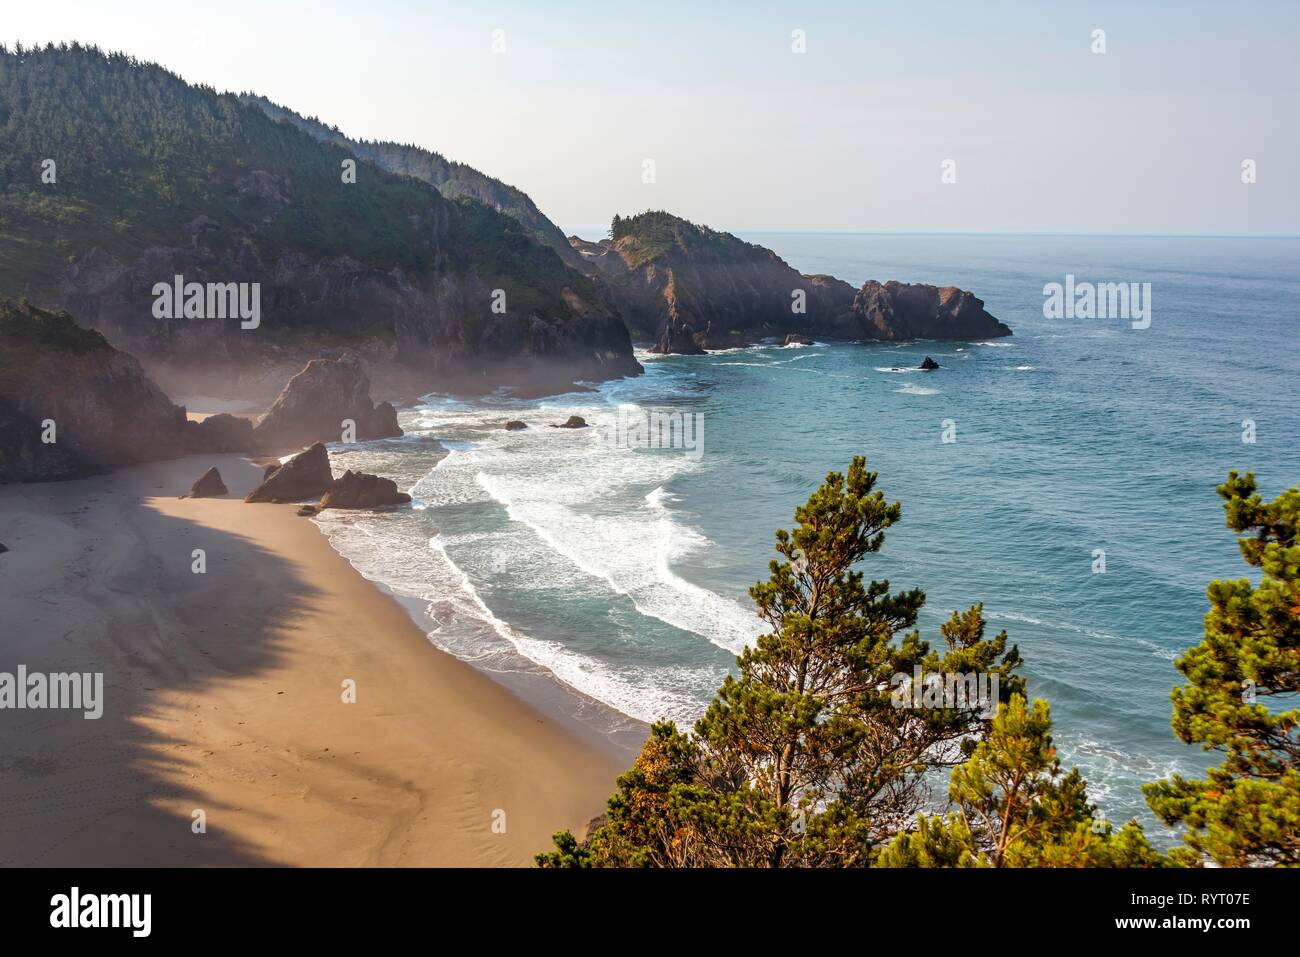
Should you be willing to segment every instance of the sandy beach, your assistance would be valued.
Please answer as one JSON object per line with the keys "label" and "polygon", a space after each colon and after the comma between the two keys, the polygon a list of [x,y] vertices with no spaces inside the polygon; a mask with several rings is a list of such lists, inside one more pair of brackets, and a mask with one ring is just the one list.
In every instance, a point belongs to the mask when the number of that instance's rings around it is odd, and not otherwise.
{"label": "sandy beach", "polygon": [[[104,672],[103,717],[93,721],[72,710],[0,710],[0,865],[312,865],[317,866],[526,865],[559,828],[581,830],[602,807],[626,761],[581,740],[467,665],[435,649],[399,603],[360,576],[292,506],[243,504],[261,471],[238,455],[188,457],[86,480],[0,487],[0,624],[0,672]],[[220,499],[179,499],[208,465],[217,465],[232,494]],[[193,549],[203,549],[207,571],[193,572]],[[342,700],[348,680],[355,682],[355,704]],[[196,810],[207,828],[196,834]]]}

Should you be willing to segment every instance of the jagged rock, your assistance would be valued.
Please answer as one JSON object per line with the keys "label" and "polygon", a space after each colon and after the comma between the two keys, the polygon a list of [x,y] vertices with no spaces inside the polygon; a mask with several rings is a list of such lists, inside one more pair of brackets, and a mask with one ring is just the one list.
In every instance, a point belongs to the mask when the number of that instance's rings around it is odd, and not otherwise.
{"label": "jagged rock", "polygon": [[192,486],[189,494],[190,498],[213,497],[227,494],[228,490],[223,481],[217,468],[213,466],[199,478]]}
{"label": "jagged rock", "polygon": [[527,424],[520,420],[510,420],[505,423],[504,430],[513,431],[523,430],[527,428]]}
{"label": "jagged rock", "polygon": [[0,543],[0,553],[4,553],[10,550],[2,543]]}
{"label": "jagged rock", "polygon": [[891,281],[883,284],[872,280],[864,284],[854,298],[853,310],[863,323],[865,333],[870,338],[895,341],[920,338],[943,340],[974,340],[1011,335],[1010,328],[985,311],[983,301],[968,292],[952,287],[941,288],[923,284],[907,284]]}
{"label": "jagged rock", "polygon": [[367,473],[348,471],[335,481],[320,501],[320,509],[333,508],[359,509],[404,504],[411,502],[411,496],[399,491],[393,480]]}
{"label": "jagged rock", "polygon": [[925,371],[932,371],[940,368],[939,364],[929,356],[926,356],[918,368]]}
{"label": "jagged rock", "polygon": [[327,450],[323,444],[317,443],[278,467],[270,467],[262,483],[245,498],[245,502],[273,502],[278,503],[295,502],[320,496],[329,491],[333,481]]}
{"label": "jagged rock", "polygon": [[795,345],[810,346],[815,344],[813,340],[801,335],[795,334],[790,334],[786,336],[783,345],[788,346]]}
{"label": "jagged rock", "polygon": [[[0,482],[72,479],[140,463],[180,457],[185,451],[185,415],[144,372],[138,360],[113,348],[100,333],[79,327],[69,313],[48,311],[23,302],[0,301]],[[53,434],[54,442],[42,441],[46,434]]]}
{"label": "jagged rock", "polygon": [[556,428],[575,429],[584,428],[589,425],[582,416],[572,415],[563,423],[553,425],[552,427]]}
{"label": "jagged rock", "polygon": [[325,441],[340,441],[346,420],[351,420],[356,425],[355,438],[361,441],[402,435],[393,406],[385,401],[376,407],[371,401],[369,380],[358,357],[350,352],[336,359],[322,358],[311,360],[303,370],[293,377],[253,430],[254,443],[260,448],[271,448]]}
{"label": "jagged rock", "polygon": [[707,353],[700,341],[706,333],[697,333],[691,324],[674,318],[666,321],[655,344],[649,351],[659,354],[701,355]]}
{"label": "jagged rock", "polygon": [[224,413],[209,416],[201,421],[187,421],[185,429],[186,454],[211,454],[245,452],[253,448],[253,422],[249,419]]}
{"label": "jagged rock", "polygon": [[303,505],[296,510],[296,515],[304,517],[308,517],[316,515],[321,511],[321,506],[317,505]]}

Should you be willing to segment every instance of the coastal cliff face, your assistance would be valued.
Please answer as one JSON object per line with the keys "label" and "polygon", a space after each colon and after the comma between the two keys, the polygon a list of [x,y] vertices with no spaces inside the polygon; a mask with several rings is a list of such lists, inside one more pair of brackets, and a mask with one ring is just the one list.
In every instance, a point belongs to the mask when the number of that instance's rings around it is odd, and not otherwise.
{"label": "coastal cliff face", "polygon": [[853,297],[852,288],[837,281],[809,282],[772,251],[665,213],[649,213],[625,220],[615,219],[612,239],[596,244],[574,244],[599,277],[605,280],[633,337],[670,346],[672,351],[685,351],[690,340],[700,349],[720,349],[794,331],[805,332],[848,320]]}
{"label": "coastal cliff face", "polygon": [[[449,199],[427,180],[388,171],[346,148],[269,117],[259,105],[188,84],[159,67],[77,46],[0,55],[0,294],[67,308],[175,390],[271,400],[288,377],[325,348],[348,347],[364,359],[379,390],[402,395],[424,390],[487,391],[507,383],[530,391],[561,389],[576,380],[601,380],[639,373],[627,331],[600,289],[510,215],[473,198],[468,185]],[[251,328],[245,315],[159,316],[154,288],[178,276],[187,284],[238,284],[250,301],[257,283],[258,323]],[[348,162],[355,163],[355,182],[346,179]],[[468,184],[468,173],[444,181]]]}
{"label": "coastal cliff face", "polygon": [[177,457],[186,453],[185,409],[173,405],[133,357],[111,347],[100,333],[79,327],[69,314],[0,300],[0,482],[29,481],[77,478],[124,466]]}
{"label": "coastal cliff face", "polygon": [[982,300],[955,288],[869,281],[859,290],[830,275],[801,275],[770,250],[661,212],[649,212],[627,219],[615,218],[610,239],[594,244],[573,237],[570,241],[593,275],[605,283],[635,339],[653,342],[653,352],[690,354],[752,343],[766,338],[792,335],[844,339],[967,339],[1011,335],[1010,329],[983,310]]}

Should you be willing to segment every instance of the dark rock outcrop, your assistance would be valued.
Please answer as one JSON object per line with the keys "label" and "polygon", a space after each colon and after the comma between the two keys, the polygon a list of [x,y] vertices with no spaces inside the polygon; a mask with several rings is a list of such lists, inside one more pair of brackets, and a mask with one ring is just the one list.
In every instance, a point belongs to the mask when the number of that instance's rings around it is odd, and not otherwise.
{"label": "dark rock outcrop", "polygon": [[7,552],[9,549],[1,543],[0,544],[0,554]]}
{"label": "dark rock outcrop", "polygon": [[213,467],[207,470],[192,486],[189,494],[189,498],[216,497],[227,494],[228,490],[223,481],[217,468]]}
{"label": "dark rock outcrop", "polygon": [[696,332],[691,325],[673,316],[666,320],[658,339],[650,351],[662,354],[703,355],[707,351],[701,344],[705,339],[705,334]]}
{"label": "dark rock outcrop", "polygon": [[335,481],[320,501],[320,510],[331,508],[360,509],[405,504],[411,501],[410,495],[399,491],[393,480],[367,473],[348,471]]}
{"label": "dark rock outcrop", "polygon": [[268,467],[267,475],[258,487],[246,496],[245,501],[252,503],[263,502],[284,503],[319,497],[329,491],[333,483],[333,478],[327,450],[323,444],[317,443],[278,467]]}
{"label": "dark rock outcrop", "polygon": [[185,445],[187,454],[211,454],[245,452],[253,449],[253,422],[249,419],[225,413],[220,413],[206,417],[200,421],[187,421],[185,428]]}
{"label": "dark rock outcrop", "polygon": [[509,420],[504,424],[503,428],[508,431],[517,431],[527,429],[527,424],[520,420]]}
{"label": "dark rock outcrop", "polygon": [[554,428],[575,429],[584,428],[589,425],[582,416],[572,415],[563,423],[553,425]]}
{"label": "dark rock outcrop", "polygon": [[933,371],[940,368],[939,364],[929,356],[926,356],[918,368],[924,371]]}
{"label": "dark rock outcrop", "polygon": [[923,284],[906,284],[893,281],[882,283],[872,280],[865,284],[854,297],[853,312],[861,320],[867,338],[893,341],[914,339],[973,340],[1012,335],[1010,328],[985,311],[983,301],[972,294],[954,287],[941,288]]}
{"label": "dark rock outcrop", "polygon": [[848,340],[965,339],[1010,335],[1009,329],[983,310],[983,303],[971,294],[952,288],[870,282],[859,290],[830,275],[802,275],[770,250],[663,212],[648,212],[614,223],[614,237],[594,244],[572,237],[571,242],[596,280],[605,285],[636,340],[651,342],[651,352],[689,354],[750,344],[774,337],[810,341],[811,337]]}
{"label": "dark rock outcrop", "polygon": [[322,358],[313,360],[290,380],[269,410],[252,430],[253,443],[260,448],[274,448],[323,441],[340,441],[344,420],[355,422],[355,439],[362,441],[403,435],[393,406],[385,401],[375,405],[371,401],[369,380],[358,357],[346,353],[337,359]]}
{"label": "dark rock outcrop", "polygon": [[796,345],[805,346],[810,346],[815,344],[813,340],[797,334],[788,334],[784,340],[783,345],[788,346]]}
{"label": "dark rock outcrop", "polygon": [[80,328],[67,312],[52,312],[29,305],[0,301],[0,482],[72,479],[138,463],[179,457],[185,453],[185,412],[168,399],[132,356],[112,348],[100,333]]}

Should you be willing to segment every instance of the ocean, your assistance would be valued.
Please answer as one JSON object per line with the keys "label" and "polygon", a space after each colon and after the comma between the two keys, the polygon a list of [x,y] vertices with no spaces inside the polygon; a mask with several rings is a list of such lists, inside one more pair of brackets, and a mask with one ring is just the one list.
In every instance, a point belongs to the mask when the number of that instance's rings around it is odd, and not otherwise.
{"label": "ocean", "polygon": [[[760,631],[747,588],[767,575],[774,535],[825,476],[862,453],[904,516],[862,571],[928,595],[919,626],[932,645],[950,612],[982,601],[991,630],[1005,629],[1023,655],[1030,694],[1050,699],[1059,756],[1085,773],[1092,798],[1112,821],[1139,818],[1162,844],[1170,840],[1146,809],[1140,785],[1176,771],[1195,774],[1216,760],[1176,741],[1169,727],[1175,656],[1200,640],[1209,579],[1249,577],[1214,490],[1232,468],[1254,471],[1266,498],[1300,481],[1299,335],[1300,239],[751,233],[742,238],[770,247],[803,273],[830,273],[857,285],[870,278],[953,285],[973,291],[1016,335],[988,342],[824,343],[802,348],[762,345],[699,357],[640,355],[646,375],[540,401],[431,397],[400,413],[405,438],[333,448],[334,465],[390,475],[414,497],[414,508],[387,514],[328,512],[318,521],[339,553],[406,602],[436,645],[493,675],[562,720],[631,753],[641,722],[666,717],[688,724],[701,713],[742,647]],[[1077,281],[1151,283],[1150,326],[1141,330],[1125,319],[1045,319],[1043,286]],[[634,449],[608,441],[623,415],[649,409],[700,417],[701,449]],[[584,415],[593,429],[552,429],[570,415]],[[931,373],[909,370],[929,355],[942,367]],[[501,429],[513,417],[529,423],[526,432]]]}

